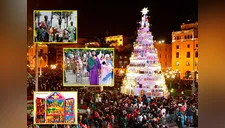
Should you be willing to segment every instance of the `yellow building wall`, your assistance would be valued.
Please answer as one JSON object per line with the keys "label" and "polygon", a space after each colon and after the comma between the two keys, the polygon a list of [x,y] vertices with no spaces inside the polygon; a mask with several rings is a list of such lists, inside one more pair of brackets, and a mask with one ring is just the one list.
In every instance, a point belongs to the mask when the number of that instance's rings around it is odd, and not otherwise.
{"label": "yellow building wall", "polygon": [[[198,70],[198,65],[195,64],[196,63],[198,64],[198,57],[195,57],[195,52],[198,52],[198,38],[194,38],[195,32],[194,28],[189,30],[185,30],[174,32],[172,34],[172,40],[173,38],[172,45],[172,69],[174,70],[178,70],[180,73],[180,78],[183,79],[184,79],[185,74],[187,71],[191,71],[192,72],[192,76],[193,76],[193,72],[192,71],[197,70]],[[190,58],[187,58],[187,52],[190,52]],[[178,52],[179,54],[179,58],[176,57],[176,53]],[[188,61],[190,65],[188,67],[187,63]],[[179,62],[179,65],[175,64],[178,62]],[[189,35],[189,38],[187,38],[187,35]],[[177,46],[179,46],[179,49],[177,49]],[[185,38],[186,35],[186,40]],[[188,46],[189,44],[189,48]],[[190,36],[191,35],[193,36]],[[180,38],[177,38],[178,37]],[[193,38],[190,38],[191,37]]]}
{"label": "yellow building wall", "polygon": [[105,38],[106,43],[107,43],[112,41],[116,43],[112,43],[111,46],[123,46],[124,44],[123,45],[124,40],[123,35],[118,35],[116,36],[110,36]]}
{"label": "yellow building wall", "polygon": [[155,41],[154,46],[157,50],[158,57],[161,65],[162,71],[165,71],[169,68],[171,68],[172,58],[172,45],[170,44],[168,44],[156,42]]}

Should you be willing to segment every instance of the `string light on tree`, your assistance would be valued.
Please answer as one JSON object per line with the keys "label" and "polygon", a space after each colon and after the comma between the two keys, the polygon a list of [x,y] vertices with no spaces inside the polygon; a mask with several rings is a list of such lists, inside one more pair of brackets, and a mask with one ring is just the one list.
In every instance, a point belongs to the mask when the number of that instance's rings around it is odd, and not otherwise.
{"label": "string light on tree", "polygon": [[[124,80],[124,84],[121,88],[121,92],[125,94],[134,95],[141,95],[145,94],[146,96],[159,97],[168,96],[168,90],[166,85],[165,84],[165,79],[162,73],[161,72],[161,67],[157,54],[157,49],[154,47],[153,42],[153,36],[150,30],[149,22],[148,17],[146,14],[149,12],[148,8],[143,8],[141,12],[142,12],[142,16],[140,24],[140,28],[137,30],[138,34],[136,41],[133,46],[135,50],[131,53],[130,62],[130,63],[127,69]],[[133,79],[132,81],[130,80]]]}

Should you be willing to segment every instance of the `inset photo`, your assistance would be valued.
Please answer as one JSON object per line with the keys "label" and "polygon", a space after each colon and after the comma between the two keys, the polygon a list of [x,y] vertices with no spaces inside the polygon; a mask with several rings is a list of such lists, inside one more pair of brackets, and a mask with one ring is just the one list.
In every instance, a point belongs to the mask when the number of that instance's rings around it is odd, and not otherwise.
{"label": "inset photo", "polygon": [[62,51],[64,51],[64,58],[63,56],[64,62],[64,72],[63,85],[66,86],[114,86],[114,72],[113,74],[114,68],[114,48],[66,48]]}
{"label": "inset photo", "polygon": [[77,124],[77,116],[78,112],[77,107],[78,103],[77,92],[49,92],[45,91],[47,92],[34,92],[34,124]]}
{"label": "inset photo", "polygon": [[42,43],[46,44],[53,43],[57,43],[61,44],[68,43],[77,43],[77,37],[78,39],[77,30],[77,10],[34,10],[33,14],[34,16],[34,27],[33,38],[35,43]]}

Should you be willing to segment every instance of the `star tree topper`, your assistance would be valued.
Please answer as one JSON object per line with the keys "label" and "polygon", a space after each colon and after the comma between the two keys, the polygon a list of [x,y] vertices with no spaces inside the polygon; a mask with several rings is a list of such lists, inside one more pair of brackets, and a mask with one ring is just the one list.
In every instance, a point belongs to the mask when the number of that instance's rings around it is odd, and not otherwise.
{"label": "star tree topper", "polygon": [[142,15],[146,15],[149,11],[148,8],[143,8],[141,12],[142,12]]}

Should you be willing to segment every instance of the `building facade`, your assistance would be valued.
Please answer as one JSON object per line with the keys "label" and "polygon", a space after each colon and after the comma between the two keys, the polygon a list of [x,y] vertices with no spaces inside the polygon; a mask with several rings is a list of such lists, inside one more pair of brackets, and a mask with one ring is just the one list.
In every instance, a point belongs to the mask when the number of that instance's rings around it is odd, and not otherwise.
{"label": "building facade", "polygon": [[114,65],[115,69],[114,67],[114,72],[118,75],[124,75],[124,74],[126,70],[127,64],[128,66],[130,62],[129,57],[130,59],[131,53],[129,52],[123,51],[119,51],[117,50],[115,54],[115,58]]}
{"label": "building facade", "polygon": [[171,68],[172,60],[172,44],[163,43],[165,42],[163,41],[155,41],[154,44],[154,46],[157,50],[158,57],[160,62],[161,66],[163,72],[170,68]]}
{"label": "building facade", "polygon": [[[40,67],[44,68],[42,67],[47,67],[48,65],[48,55],[47,57],[48,51],[48,46],[46,45],[38,45],[38,50],[39,54],[41,51],[45,57],[47,59],[43,59],[44,57],[39,57],[38,60],[38,65],[39,69]],[[27,57],[28,67],[31,67],[29,68],[34,69],[36,64],[36,57],[35,59],[36,53],[36,44],[32,44],[34,45],[30,47],[27,52]]]}
{"label": "building facade", "polygon": [[183,24],[181,26],[181,30],[179,31],[172,32],[172,69],[175,70],[179,71],[181,80],[182,79],[192,79],[194,75],[194,71],[195,72],[197,73],[198,69],[198,23],[196,22],[197,23]]}
{"label": "building facade", "polygon": [[128,37],[123,35],[118,35],[114,36],[110,36],[106,37],[105,38],[106,43],[110,45],[110,47],[122,46],[126,46],[128,43]]}

